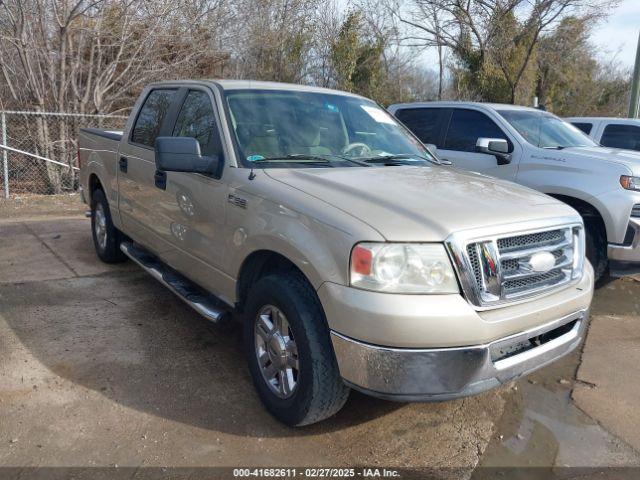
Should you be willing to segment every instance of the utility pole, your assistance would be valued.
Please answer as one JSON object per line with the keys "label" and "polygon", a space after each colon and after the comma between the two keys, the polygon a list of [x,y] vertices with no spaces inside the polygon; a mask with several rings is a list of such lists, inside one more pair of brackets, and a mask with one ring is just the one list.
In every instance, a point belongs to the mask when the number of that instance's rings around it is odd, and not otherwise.
{"label": "utility pole", "polygon": [[636,56],[633,79],[631,89],[631,97],[629,111],[629,118],[638,118],[640,115],[640,36],[639,34]]}

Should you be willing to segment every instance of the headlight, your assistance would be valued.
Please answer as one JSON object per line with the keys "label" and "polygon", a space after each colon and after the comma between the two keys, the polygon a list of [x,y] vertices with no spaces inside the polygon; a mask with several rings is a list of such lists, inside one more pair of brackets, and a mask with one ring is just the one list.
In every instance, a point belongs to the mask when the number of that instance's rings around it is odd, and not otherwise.
{"label": "headlight", "polygon": [[620,177],[620,183],[622,187],[628,190],[640,191],[640,177],[628,176],[624,175]]}
{"label": "headlight", "polygon": [[448,256],[443,245],[439,244],[362,243],[361,243],[354,247],[351,254],[350,271],[350,282],[352,286],[368,290],[393,293],[458,293],[458,286],[455,275]]}

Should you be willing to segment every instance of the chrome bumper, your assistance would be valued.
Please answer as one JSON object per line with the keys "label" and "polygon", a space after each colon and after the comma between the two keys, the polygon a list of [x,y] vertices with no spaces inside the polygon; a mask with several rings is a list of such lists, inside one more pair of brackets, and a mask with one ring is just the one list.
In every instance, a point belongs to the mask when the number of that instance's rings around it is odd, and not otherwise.
{"label": "chrome bumper", "polygon": [[390,348],[365,344],[331,331],[331,336],[341,375],[348,385],[367,394],[386,399],[405,401],[432,401],[452,399],[477,394],[522,376],[546,365],[569,353],[579,345],[585,332],[588,320],[588,310],[582,310],[542,326],[483,345],[451,348],[417,349]]}
{"label": "chrome bumper", "polygon": [[617,262],[626,262],[631,263],[640,262],[640,219],[636,218],[631,218],[628,224],[635,229],[635,234],[630,246],[625,246],[613,244],[609,244],[608,247],[607,252],[609,260]]}

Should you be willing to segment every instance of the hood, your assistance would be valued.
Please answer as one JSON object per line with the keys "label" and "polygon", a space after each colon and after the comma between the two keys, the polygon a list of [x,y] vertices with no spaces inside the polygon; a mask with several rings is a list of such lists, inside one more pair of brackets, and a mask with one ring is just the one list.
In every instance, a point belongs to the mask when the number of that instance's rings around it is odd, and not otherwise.
{"label": "hood", "polygon": [[640,152],[612,148],[599,146],[591,147],[570,147],[562,150],[558,150],[558,155],[569,154],[578,158],[595,159],[612,162],[626,167],[634,174],[640,174]]}
{"label": "hood", "polygon": [[524,221],[566,216],[579,217],[573,209],[552,198],[525,187],[472,172],[463,172],[452,167],[430,166],[423,167],[400,166],[396,167],[291,169],[264,169],[265,173],[274,179],[319,199],[367,223],[389,241],[442,241],[452,233],[468,229]]}

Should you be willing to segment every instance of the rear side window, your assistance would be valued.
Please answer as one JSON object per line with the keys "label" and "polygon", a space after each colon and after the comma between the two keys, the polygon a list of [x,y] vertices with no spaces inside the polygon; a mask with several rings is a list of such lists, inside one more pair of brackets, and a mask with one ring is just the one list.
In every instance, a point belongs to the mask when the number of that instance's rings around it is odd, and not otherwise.
{"label": "rear side window", "polygon": [[197,139],[203,153],[208,154],[219,153],[221,148],[215,116],[212,104],[210,99],[206,92],[197,90],[190,90],[187,95],[182,106],[173,131],[173,136],[188,137],[192,137]]}
{"label": "rear side window", "polygon": [[484,138],[503,139],[508,142],[511,150],[511,143],[502,130],[487,116],[483,113],[478,111],[465,109],[455,109],[453,113],[445,141],[444,149],[449,150],[471,152],[475,152],[476,145],[478,138]]}
{"label": "rear side window", "polygon": [[604,146],[616,148],[636,150],[640,150],[640,127],[631,125],[611,124],[606,127],[602,136],[601,143]]}
{"label": "rear side window", "polygon": [[131,142],[153,147],[156,137],[159,135],[161,127],[170,107],[173,95],[175,94],[175,90],[163,89],[158,89],[150,92],[141,108],[132,131],[131,138]]}
{"label": "rear side window", "polygon": [[404,124],[425,144],[433,144],[440,148],[440,133],[445,111],[440,108],[415,108],[413,109],[403,109],[396,111],[395,116]]}
{"label": "rear side window", "polygon": [[589,135],[593,127],[593,124],[591,123],[575,122],[571,122],[571,124],[586,134]]}

